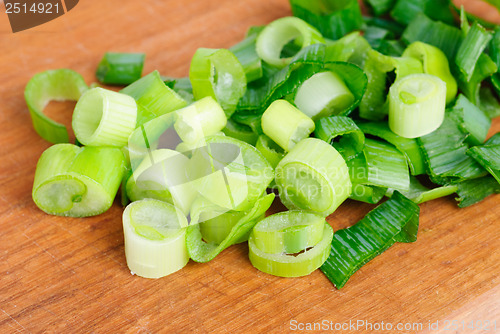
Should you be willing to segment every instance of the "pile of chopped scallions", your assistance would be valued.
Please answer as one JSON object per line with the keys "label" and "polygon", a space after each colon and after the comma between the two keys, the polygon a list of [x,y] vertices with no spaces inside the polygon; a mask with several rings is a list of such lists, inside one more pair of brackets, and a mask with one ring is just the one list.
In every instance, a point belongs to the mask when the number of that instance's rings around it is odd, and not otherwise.
{"label": "pile of chopped scallions", "polygon": [[[162,77],[157,70],[142,77],[144,54],[106,53],[95,74],[102,84],[127,85],[118,92],[100,87],[88,88],[80,74],[68,69],[49,70],[35,75],[26,86],[25,97],[37,134],[54,144],[41,155],[37,165],[32,195],[37,207],[49,214],[74,217],[96,216],[109,209],[120,187],[123,210],[126,261],[133,274],[154,279],[182,269],[190,259],[207,263],[232,244],[248,241],[250,262],[259,270],[276,276],[293,277],[308,275],[319,267],[338,289],[364,264],[397,242],[415,242],[419,223],[419,203],[456,193],[459,208],[469,206],[500,190],[500,133],[486,139],[493,118],[500,116],[500,29],[453,6],[450,1],[365,0],[372,17],[363,17],[357,0],[290,0],[294,16],[281,18],[264,26],[250,28],[245,39],[229,49],[197,49],[190,63],[189,78]],[[378,205],[357,224],[334,232],[326,220],[347,198]],[[49,100],[77,100],[71,123],[77,142],[70,145],[66,128],[47,117],[42,111]],[[290,210],[265,217],[276,196]]]}

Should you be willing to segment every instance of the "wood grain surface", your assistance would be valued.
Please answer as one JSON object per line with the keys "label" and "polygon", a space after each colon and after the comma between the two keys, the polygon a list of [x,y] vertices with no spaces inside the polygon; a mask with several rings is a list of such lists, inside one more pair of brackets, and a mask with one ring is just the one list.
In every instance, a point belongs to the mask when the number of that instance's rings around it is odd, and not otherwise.
{"label": "wood grain surface", "polygon": [[[147,53],[144,74],[157,68],[163,75],[187,76],[191,56],[198,47],[228,47],[242,39],[248,26],[264,24],[291,13],[287,0],[214,0],[156,1],[82,0],[72,11],[53,21],[33,29],[12,35],[5,12],[0,15],[0,333],[32,332],[73,333],[229,332],[279,333],[293,331],[294,324],[320,322],[333,326],[358,322],[404,324],[421,323],[422,327],[391,332],[429,332],[429,325],[437,322],[441,333],[458,332],[444,330],[444,320],[496,320],[500,330],[500,234],[499,230],[500,196],[491,196],[480,204],[464,209],[458,209],[452,197],[422,204],[418,242],[411,244],[397,244],[359,270],[342,290],[336,290],[319,270],[304,278],[283,279],[262,273],[250,266],[247,245],[232,246],[206,265],[189,262],[186,268],[166,278],[150,280],[131,275],[125,263],[121,222],[122,209],[117,202],[106,214],[82,220],[45,215],[32,202],[31,191],[36,161],[49,144],[37,136],[33,129],[23,95],[24,86],[34,73],[53,68],[71,68],[81,73],[88,83],[95,82],[94,71],[104,51],[134,51]],[[328,218],[335,230],[352,225],[374,206],[348,201]],[[66,124],[70,123],[72,103],[52,103],[47,112]],[[386,333],[361,327],[335,331],[341,333]],[[500,121],[496,120],[489,135],[500,130]],[[491,9],[481,10],[491,16]],[[470,329],[459,333],[475,333]]]}

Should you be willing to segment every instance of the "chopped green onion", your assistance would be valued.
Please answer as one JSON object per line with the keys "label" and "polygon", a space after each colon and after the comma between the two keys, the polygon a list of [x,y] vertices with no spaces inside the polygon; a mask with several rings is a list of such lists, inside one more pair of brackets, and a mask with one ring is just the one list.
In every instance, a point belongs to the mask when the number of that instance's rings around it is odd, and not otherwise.
{"label": "chopped green onion", "polygon": [[282,253],[291,254],[300,252],[314,246],[322,240],[324,232],[325,218],[317,214],[300,211],[288,211],[277,213],[261,221],[253,228],[252,233],[253,239],[255,246],[265,253],[274,254]]}
{"label": "chopped green onion", "polygon": [[[422,185],[415,177],[411,176],[410,179],[410,189],[407,191],[402,191],[398,190],[406,197],[414,202],[418,204],[426,202],[432,200],[450,195],[456,192],[458,188],[456,185],[448,185],[430,189]],[[395,189],[390,188],[386,194],[389,197],[391,197]]]}
{"label": "chopped green onion", "polygon": [[490,119],[496,118],[496,117],[500,116],[500,104],[498,100],[494,95],[493,90],[489,87],[481,87],[480,92],[480,107],[486,114]]}
{"label": "chopped green onion", "polygon": [[469,144],[474,145],[481,145],[486,139],[486,137],[491,126],[491,121],[487,115],[483,111],[468,100],[465,96],[460,94],[450,114],[454,117],[462,130],[470,135],[466,139]]}
{"label": "chopped green onion", "polygon": [[262,154],[267,160],[274,169],[285,155],[284,150],[267,136],[263,134],[259,136],[255,146]]}
{"label": "chopped green onion", "polygon": [[408,25],[412,20],[416,16],[420,13],[424,13],[431,18],[437,20],[450,24],[454,24],[455,19],[450,9],[450,0],[398,0],[391,12],[391,16],[396,21],[403,24]]}
{"label": "chopped green onion", "polygon": [[[329,245],[331,242],[333,234],[333,230],[330,225],[326,223],[322,217],[318,217],[309,213],[298,211],[289,211],[276,214],[268,217],[257,224],[249,238],[248,242],[249,246],[249,257],[252,265],[261,271],[273,275],[283,277],[298,277],[308,275],[321,266],[325,261],[329,253]],[[258,242],[259,235],[268,235],[268,239],[260,243],[260,247],[272,242],[276,245],[281,242],[286,242],[282,247],[284,250],[289,249],[295,253],[299,252],[298,247],[303,252],[296,254],[284,252],[276,252],[277,249],[270,249],[270,252],[260,248]],[[306,249],[308,244],[315,242],[310,249]],[[261,226],[270,231],[266,232],[261,231]],[[316,230],[313,235],[307,233]]]}
{"label": "chopped green onion", "polygon": [[355,31],[350,33],[335,41],[328,41],[327,46],[325,60],[330,61],[348,62],[356,65],[360,67],[364,66],[367,51],[371,49],[370,45],[363,36],[361,36],[359,31]]}
{"label": "chopped green onion", "polygon": [[33,200],[40,209],[49,214],[62,216],[79,217],[93,216],[105,212],[112,204],[125,171],[125,163],[123,154],[120,149],[108,147],[80,147],[69,144],[57,144],[47,149],[41,156],[37,165],[32,193]]}
{"label": "chopped green onion", "polygon": [[209,136],[221,131],[226,125],[227,119],[223,109],[221,107],[212,97],[208,96],[195,102],[189,106],[176,111],[177,117],[174,127],[181,139],[188,144],[192,144],[198,142],[205,137]]}
{"label": "chopped green onion", "polygon": [[366,123],[357,123],[358,127],[366,134],[379,137],[385,140],[396,147],[406,158],[407,163],[409,166],[412,175],[418,175],[425,174],[425,165],[424,158],[421,152],[416,139],[405,138],[397,135],[391,131],[387,123],[388,122],[370,122]]}
{"label": "chopped green onion", "polygon": [[383,198],[386,193],[387,189],[386,187],[370,186],[371,185],[357,184],[353,183],[352,193],[349,198],[356,201],[359,201],[371,204],[377,204]]}
{"label": "chopped green onion", "polygon": [[326,216],[335,211],[337,207],[347,199],[351,192],[351,184],[348,169],[342,156],[331,146],[322,140],[313,138],[308,138],[301,141],[281,160],[276,168],[276,175],[275,179],[282,203],[289,209],[298,209],[312,211]]}
{"label": "chopped green onion", "polygon": [[342,79],[336,73],[329,71],[316,73],[304,82],[299,88],[296,93],[294,103],[303,113],[314,120],[334,114],[338,114],[351,106],[355,99],[353,95],[346,86]]}
{"label": "chopped green onion", "polygon": [[128,137],[135,129],[137,117],[137,105],[134,99],[127,95],[97,87],[89,90],[83,94],[76,104],[73,115],[72,124],[76,137],[80,143],[89,146],[109,146],[122,147],[127,145]]}
{"label": "chopped green onion", "polygon": [[224,49],[215,49],[199,48],[195,53],[191,61],[189,76],[193,89],[193,93],[196,100],[209,96],[213,97],[223,108],[228,118],[232,115],[240,98],[243,96],[246,90],[246,78],[244,69],[238,59],[231,51]]}
{"label": "chopped green onion", "polygon": [[500,183],[500,133],[497,133],[484,144],[485,145],[471,147],[466,153],[471,156],[481,165]]}
{"label": "chopped green onion", "polygon": [[32,77],[26,86],[24,94],[25,98],[32,120],[35,131],[44,139],[52,143],[65,143],[69,142],[68,133],[65,126],[52,120],[43,113],[45,106],[52,100],[78,100],[80,97],[88,88],[82,76],[77,72],[67,69],[59,69],[45,71],[37,74]]}
{"label": "chopped green onion", "polygon": [[398,135],[407,138],[416,138],[427,134],[437,129],[443,121],[446,102],[446,83],[439,78],[429,74],[415,74],[404,77],[391,86],[389,94],[389,125],[392,131]]}
{"label": "chopped green onion", "polygon": [[[205,242],[219,244],[229,235],[232,229],[238,222],[242,218],[248,213],[244,211],[229,211],[212,218],[206,220],[202,218],[199,220],[203,221],[199,224],[201,234]],[[246,234],[248,235],[244,235],[239,239],[234,242],[236,244],[248,240],[249,233]]]}
{"label": "chopped green onion", "polygon": [[250,29],[245,39],[239,43],[235,45],[229,49],[236,57],[242,65],[245,72],[246,78],[247,83],[260,79],[263,75],[262,63],[257,53],[256,48],[256,42],[258,34],[262,31],[263,27],[254,27],[255,29]]}
{"label": "chopped green onion", "polygon": [[274,194],[270,194],[260,198],[250,210],[245,213],[231,229],[228,235],[220,243],[212,242],[204,242],[201,233],[200,224],[191,225],[188,228],[186,236],[186,243],[190,257],[197,262],[208,262],[214,258],[225,249],[238,242],[251,231],[257,222],[271,205],[274,198]]}
{"label": "chopped green onion", "polygon": [[262,116],[262,126],[263,132],[286,151],[290,151],[297,143],[310,135],[314,129],[315,126],[312,120],[298,109],[285,100],[276,100],[268,107]]}
{"label": "chopped green onion", "polygon": [[438,77],[446,83],[446,103],[449,103],[455,99],[457,92],[457,83],[450,71],[448,60],[443,52],[437,47],[421,42],[414,42],[407,47],[402,56],[405,57],[412,57],[422,61],[423,65],[424,73],[430,74]]}
{"label": "chopped green onion", "polygon": [[442,125],[435,131],[417,139],[425,158],[426,165],[428,169],[430,178],[434,183],[441,184],[452,184],[466,180],[480,177],[486,175],[486,171],[472,158],[466,154],[468,147],[464,142],[467,135],[463,133],[458,124],[450,115],[446,115]]}
{"label": "chopped green onion", "polygon": [[470,80],[466,80],[465,75],[460,71],[458,75],[458,80],[459,88],[465,96],[475,104],[480,106],[480,89],[482,81],[487,78],[491,76],[493,84],[498,69],[496,65],[487,54],[483,53],[480,56]]}
{"label": "chopped green onion", "polygon": [[302,49],[313,44],[325,42],[320,32],[310,25],[297,17],[283,17],[272,22],[264,28],[257,38],[256,48],[258,56],[268,63],[278,68],[283,68],[292,61],[291,57],[282,58],[281,53],[284,47],[288,42],[292,41],[298,45]]}
{"label": "chopped green onion", "polygon": [[470,81],[479,58],[492,38],[491,33],[481,26],[479,23],[475,22],[470,29],[460,46],[457,52],[455,62],[458,68],[465,77],[466,81]]}
{"label": "chopped green onion", "polygon": [[125,191],[126,196],[133,202],[148,198],[155,199],[170,203],[173,203],[172,195],[171,195],[166,186],[163,186],[156,181],[153,180],[143,179],[139,177],[137,182],[134,177],[129,177],[125,184]]}
{"label": "chopped green onion", "polygon": [[329,143],[343,156],[346,161],[353,158],[363,150],[365,138],[363,133],[354,122],[351,118],[343,116],[333,116],[320,119],[316,123],[316,128],[314,133],[316,137]]}
{"label": "chopped green onion", "polygon": [[144,53],[124,53],[106,52],[98,66],[96,73],[97,79],[102,83],[107,84],[128,85],[141,78],[144,63],[145,55]]}
{"label": "chopped green onion", "polygon": [[358,184],[405,190],[409,190],[409,174],[406,160],[402,153],[390,144],[366,138],[363,153],[359,155],[355,158],[347,161],[351,181],[354,185]]}
{"label": "chopped green onion", "polygon": [[363,23],[360,6],[357,0],[291,0],[290,3],[294,16],[301,18],[315,27],[326,37],[335,40],[354,30],[359,30]]}
{"label": "chopped green onion", "polygon": [[365,264],[397,242],[412,242],[416,240],[419,220],[419,206],[396,191],[391,199],[381,204],[376,208],[368,213],[363,219],[353,226],[335,232],[331,245],[330,255],[324,264],[320,268],[327,277],[338,289],[342,288],[352,275]]}
{"label": "chopped green onion", "polygon": [[458,198],[456,198],[459,207],[462,208],[470,206],[479,202],[491,195],[500,193],[500,185],[496,179],[490,176],[474,179],[465,181],[457,184],[458,189],[457,192]]}
{"label": "chopped green onion", "polygon": [[259,136],[258,134],[253,131],[250,127],[244,124],[241,124],[230,118],[227,122],[226,127],[221,131],[226,135],[240,140],[248,143],[252,145],[255,145]]}
{"label": "chopped green onion", "polygon": [[182,269],[190,261],[185,241],[187,220],[172,204],[152,199],[146,199],[129,204],[123,212],[123,223],[125,252],[127,264],[132,273],[145,278],[160,278]]}
{"label": "chopped green onion", "polygon": [[459,48],[463,38],[462,33],[458,28],[454,27],[438,21],[437,22],[430,19],[425,14],[419,13],[409,24],[402,35],[402,39],[408,44],[418,41],[420,41],[437,47],[445,53],[450,64],[454,62],[456,54]]}
{"label": "chopped green onion", "polygon": [[397,0],[365,0],[364,2],[369,5],[370,8],[376,16],[379,16],[388,12],[394,5],[396,1]]}
{"label": "chopped green onion", "polygon": [[183,98],[165,84],[161,78],[158,71],[153,71],[120,91],[121,93],[129,95],[135,99],[138,107],[137,122],[138,127],[147,122],[157,117],[184,107],[188,104]]}

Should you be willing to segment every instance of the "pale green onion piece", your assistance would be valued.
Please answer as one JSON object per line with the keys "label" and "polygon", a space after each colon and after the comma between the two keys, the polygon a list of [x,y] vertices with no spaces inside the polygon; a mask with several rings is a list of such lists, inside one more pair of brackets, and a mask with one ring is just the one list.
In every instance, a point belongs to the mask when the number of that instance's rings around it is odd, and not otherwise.
{"label": "pale green onion piece", "polygon": [[97,87],[89,90],[83,94],[76,104],[73,115],[72,124],[76,137],[80,143],[89,146],[109,146],[122,147],[127,145],[128,138],[135,128],[137,117],[137,106],[135,100],[127,95]]}
{"label": "pale green onion piece", "polygon": [[[456,185],[449,185],[438,187],[431,189],[424,186],[412,175],[410,178],[410,189],[406,191],[402,191],[398,190],[406,197],[416,203],[419,204],[432,200],[450,195],[456,192],[458,188]],[[386,196],[391,197],[395,190],[391,188],[387,190]]]}
{"label": "pale green onion piece", "polygon": [[314,122],[307,116],[287,101],[285,100],[276,100],[268,107],[262,116],[262,126],[263,132],[286,151],[290,151],[296,144],[311,134],[315,127]]}
{"label": "pale green onion piece", "polygon": [[185,240],[187,221],[185,217],[171,204],[152,199],[146,199],[129,204],[123,212],[123,222],[125,253],[127,264],[132,273],[145,278],[160,278],[182,269],[190,261]]}
{"label": "pale green onion piece", "polygon": [[186,143],[191,144],[199,141],[205,137],[212,135],[222,130],[226,126],[227,120],[224,111],[218,103],[211,97],[207,96],[182,109],[176,111],[178,117],[174,125],[175,130],[181,139]]}
{"label": "pale green onion piece", "polygon": [[282,148],[273,141],[266,135],[262,134],[259,137],[255,146],[258,149],[271,165],[274,169],[278,164],[280,160],[284,157],[285,153]]}
{"label": "pale green onion piece", "polygon": [[432,45],[417,41],[409,45],[402,55],[404,57],[412,57],[420,60],[423,64],[424,73],[430,74],[438,77],[446,83],[446,102],[447,104],[451,102],[455,99],[457,92],[457,82],[451,73],[447,57],[440,49]]}
{"label": "pale green onion piece", "polygon": [[329,71],[315,74],[304,82],[299,88],[295,96],[294,103],[303,113],[314,120],[324,117],[339,113],[351,106],[355,99],[353,95],[346,86],[342,79],[336,73]]}
{"label": "pale green onion piece", "polygon": [[125,189],[125,194],[132,202],[148,198],[160,200],[170,203],[174,203],[171,195],[167,188],[155,181],[146,179],[142,180],[143,179],[138,178],[137,182],[132,176],[127,179],[124,185]]}
{"label": "pale green onion piece", "polygon": [[257,37],[260,32],[264,27],[251,27],[247,33],[246,38],[238,44],[234,45],[229,49],[238,59],[242,65],[246,75],[247,82],[251,82],[256,80],[262,77],[263,73],[262,62],[258,55],[256,51],[256,43]]}
{"label": "pale green onion piece", "polygon": [[250,210],[246,211],[242,217],[234,224],[229,233],[220,243],[212,242],[204,242],[200,229],[201,229],[200,224],[197,224],[189,226],[186,237],[186,242],[189,254],[192,260],[198,262],[207,262],[213,259],[221,252],[228,247],[244,239],[269,208],[274,200],[274,194],[269,194],[258,199]]}
{"label": "pale green onion piece", "polygon": [[181,153],[170,149],[157,149],[149,152],[141,163],[133,171],[133,180],[140,186],[142,191],[159,191],[166,197],[160,199],[169,201],[168,194],[170,192],[172,204],[186,215],[196,197],[197,193],[193,183],[189,178],[186,171],[191,160]]}
{"label": "pale green onion piece", "polygon": [[301,49],[310,45],[318,43],[324,43],[325,41],[320,32],[304,21],[296,17],[283,17],[272,22],[264,28],[264,30],[258,35],[256,46],[257,54],[266,62],[281,69],[291,62],[291,57],[282,58],[281,53],[286,44],[293,41]]}
{"label": "pale green onion piece", "polygon": [[[247,214],[247,212],[241,211],[230,211],[225,213],[217,215],[218,216],[202,221],[199,225],[202,237],[205,242],[219,244],[228,236],[232,229],[238,222],[242,218]],[[241,240],[236,240],[235,244],[236,243],[246,241],[242,239],[248,239],[248,235],[245,236],[243,236]]]}
{"label": "pale green onion piece", "polygon": [[446,101],[446,85],[442,80],[435,76],[427,74],[413,74],[405,77],[396,82],[391,86],[389,94],[389,125],[392,131],[398,135],[407,138],[416,138],[427,134],[437,129],[443,123]]}
{"label": "pale green onion piece", "polygon": [[325,217],[312,213],[292,210],[274,214],[268,217],[257,224],[252,231],[252,234],[255,245],[263,252],[273,254],[284,253],[291,254],[300,252],[314,246],[321,241],[323,237],[325,222]]}
{"label": "pale green onion piece", "polygon": [[215,49],[199,48],[195,53],[192,58],[190,67],[189,76],[192,86],[194,98],[197,100],[207,96],[213,97],[223,108],[228,118],[232,115],[240,98],[245,94],[246,88],[246,79],[245,72],[242,65],[236,57],[231,51],[224,49]]}
{"label": "pale green onion piece", "polygon": [[93,216],[105,212],[112,204],[122,179],[125,169],[125,162],[123,154],[120,149],[108,147],[80,147],[70,144],[57,144],[47,149],[41,156],[37,165],[32,193],[33,200],[40,209],[49,214],[62,216],[79,217]]}
{"label": "pale green onion piece", "polygon": [[357,184],[353,183],[352,193],[349,197],[350,199],[367,203],[372,204],[376,204],[386,195],[387,188],[383,187],[373,186],[361,184]]}
{"label": "pale green onion piece", "polygon": [[322,140],[313,138],[307,138],[298,143],[280,162],[276,168],[276,175],[275,179],[282,203],[289,209],[299,209],[311,211],[326,216],[334,212],[339,205],[347,199],[351,192],[351,183],[347,166],[341,155],[331,146]]}
{"label": "pale green onion piece", "polygon": [[58,101],[65,100],[78,100],[80,97],[88,88],[82,76],[77,72],[67,69],[59,69],[57,70],[50,70],[39,73],[32,77],[26,86],[24,94],[25,98],[32,120],[35,131],[44,139],[52,143],[65,143],[69,142],[68,133],[65,126],[52,120],[43,113],[45,106],[52,100]]}
{"label": "pale green onion piece", "polygon": [[248,242],[249,248],[249,257],[252,265],[261,271],[273,275],[283,277],[299,277],[308,275],[321,266],[325,262],[329,255],[330,251],[330,246],[333,236],[333,229],[329,224],[324,223],[323,239],[310,249],[298,254],[275,254],[267,253],[258,248],[256,244],[253,235],[250,235]]}
{"label": "pale green onion piece", "polygon": [[120,92],[128,95],[132,97],[136,100],[138,108],[137,123],[137,127],[161,115],[165,114],[184,107],[188,104],[183,98],[163,82],[158,71],[154,71],[149,74],[136,81],[123,89]]}

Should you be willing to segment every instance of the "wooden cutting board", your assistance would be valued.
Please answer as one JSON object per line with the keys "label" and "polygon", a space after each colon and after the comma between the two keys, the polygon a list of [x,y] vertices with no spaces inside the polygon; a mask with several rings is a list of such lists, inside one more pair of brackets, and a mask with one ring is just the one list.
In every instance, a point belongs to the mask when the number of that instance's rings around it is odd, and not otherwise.
{"label": "wooden cutting board", "polygon": [[[24,86],[34,73],[53,68],[71,68],[81,73],[88,83],[95,82],[94,71],[103,53],[110,50],[147,53],[144,74],[157,68],[163,75],[187,76],[191,56],[198,47],[228,47],[242,39],[247,28],[252,25],[261,25],[291,13],[287,0],[218,0],[154,1],[84,0],[64,16],[36,28],[14,34],[10,30],[5,12],[0,16],[0,333],[31,332],[203,332],[289,332],[315,322],[334,330],[344,326],[342,333],[371,333],[368,323],[374,326],[405,324],[413,330],[400,329],[392,332],[425,332],[432,328],[448,334],[445,321],[496,320],[500,330],[500,234],[499,230],[500,196],[491,196],[480,204],[464,209],[458,209],[452,197],[421,204],[420,230],[417,243],[397,244],[359,270],[342,290],[336,290],[319,270],[307,277],[284,279],[262,273],[253,268],[248,259],[246,245],[234,245],[207,264],[189,263],[186,268],[166,278],[150,280],[131,275],[125,263],[121,222],[122,207],[117,203],[106,213],[93,218],[75,219],[50,216],[40,211],[31,201],[31,188],[37,159],[49,145],[34,133],[23,97]],[[374,206],[348,201],[328,218],[335,230],[354,224]],[[66,124],[70,123],[72,103],[52,103],[47,112]],[[490,135],[500,130],[500,120],[495,120]],[[498,20],[496,11],[478,9]],[[473,333],[469,328],[458,333]]]}

